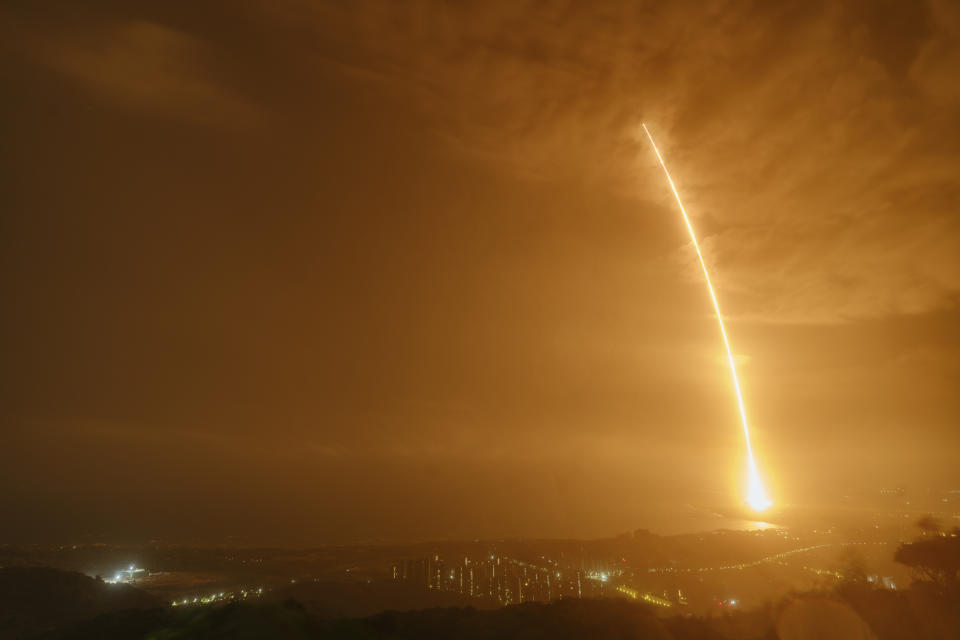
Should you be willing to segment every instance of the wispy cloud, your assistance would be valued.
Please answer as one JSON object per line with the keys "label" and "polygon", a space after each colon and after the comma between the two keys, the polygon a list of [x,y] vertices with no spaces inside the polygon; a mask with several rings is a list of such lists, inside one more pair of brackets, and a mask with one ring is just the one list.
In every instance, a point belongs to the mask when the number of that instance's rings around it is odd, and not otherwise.
{"label": "wispy cloud", "polygon": [[[325,47],[315,53],[379,71],[380,81],[413,96],[438,129],[461,148],[511,166],[524,175],[589,181],[661,207],[671,206],[660,177],[634,133],[643,118],[656,130],[699,227],[732,316],[756,321],[818,323],[927,312],[953,304],[960,292],[960,221],[956,209],[960,156],[956,131],[942,126],[960,116],[954,73],[959,56],[956,9],[944,2],[899,8],[899,15],[877,17],[870,4],[780,3],[774,6],[718,2],[647,6],[629,2],[589,6],[582,3],[485,3],[439,7],[430,1],[413,5],[365,4],[363,8],[309,4],[283,17],[310,23]],[[638,206],[638,215],[655,215],[648,207]]]}
{"label": "wispy cloud", "polygon": [[35,30],[19,34],[20,50],[36,62],[68,77],[100,98],[135,109],[187,120],[228,127],[249,126],[257,120],[259,112],[252,102],[233,91],[218,77],[216,68],[217,52],[211,45],[189,34],[155,22],[143,20],[130,20],[122,22],[103,24],[94,29],[74,32],[67,29],[53,31]]}

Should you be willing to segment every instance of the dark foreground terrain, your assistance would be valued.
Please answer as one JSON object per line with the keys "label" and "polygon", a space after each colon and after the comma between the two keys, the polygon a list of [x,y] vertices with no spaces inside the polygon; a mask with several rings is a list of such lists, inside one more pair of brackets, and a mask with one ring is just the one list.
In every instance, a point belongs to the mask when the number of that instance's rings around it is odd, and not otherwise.
{"label": "dark foreground terrain", "polygon": [[77,574],[46,569],[0,570],[0,638],[40,638],[48,640],[95,639],[305,638],[410,639],[448,638],[484,640],[500,638],[559,639],[653,639],[694,640],[741,638],[797,640],[807,638],[876,638],[880,640],[960,638],[960,600],[955,592],[945,592],[926,582],[901,593],[850,583],[829,591],[799,594],[758,610],[705,617],[683,615],[661,616],[645,605],[625,600],[564,599],[549,604],[531,603],[487,610],[466,607],[443,607],[402,612],[387,611],[365,617],[331,618],[329,613],[292,599],[177,608],[165,606],[133,587],[117,587]]}
{"label": "dark foreground terrain", "polygon": [[794,593],[749,610],[727,609],[721,614],[695,615],[681,607],[655,610],[640,601],[620,598],[570,598],[500,607],[492,598],[471,598],[435,589],[412,589],[408,583],[373,581],[292,583],[258,593],[248,599],[173,606],[171,602],[128,584],[112,584],[75,572],[42,567],[0,567],[0,640],[15,639],[75,640],[90,639],[166,640],[212,638],[408,639],[453,638],[467,640],[522,639],[663,639],[684,640],[735,639],[828,640],[832,639],[925,640],[960,638],[960,530],[945,531],[929,526],[920,537],[899,547],[893,559],[910,570],[915,579],[909,589],[880,588],[854,563],[829,587]]}
{"label": "dark foreground terrain", "polygon": [[325,620],[309,613],[295,600],[281,603],[234,604],[175,613],[169,610],[127,611],[104,615],[60,632],[45,634],[39,637],[65,639],[123,638],[180,639],[220,638],[407,639],[452,638],[471,640],[492,640],[498,638],[701,640],[735,638],[765,638],[802,639],[861,638],[898,639],[960,637],[956,604],[923,602],[908,595],[876,598],[862,594],[805,595],[763,611],[718,618],[658,617],[644,605],[618,600],[565,600],[547,604],[532,603],[486,611],[469,608],[455,608],[400,612],[390,611],[359,619]]}

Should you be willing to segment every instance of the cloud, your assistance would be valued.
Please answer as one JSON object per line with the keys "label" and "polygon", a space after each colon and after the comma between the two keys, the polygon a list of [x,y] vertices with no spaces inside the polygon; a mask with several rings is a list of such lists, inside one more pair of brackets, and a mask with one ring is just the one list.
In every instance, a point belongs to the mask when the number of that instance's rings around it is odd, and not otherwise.
{"label": "cloud", "polygon": [[[550,498],[571,517],[550,531],[569,536],[579,521],[613,531],[644,486],[675,502],[685,482],[712,488],[738,466],[743,436],[710,304],[670,193],[638,124],[651,125],[695,220],[727,313],[760,459],[801,493],[822,455],[824,485],[842,468],[864,479],[902,477],[909,451],[929,453],[919,471],[959,468],[936,456],[956,431],[958,252],[956,92],[952,79],[959,23],[952,3],[796,2],[352,2],[239,0],[229,3],[59,2],[0,8],[0,42],[11,87],[9,153],[12,186],[3,283],[16,303],[4,317],[6,402],[14,437],[7,474],[21,488],[23,523],[44,494],[65,502],[81,491],[104,509],[64,508],[62,532],[101,521],[103,513],[140,517],[151,537],[183,494],[202,497],[179,512],[204,520],[213,505],[235,502],[236,526],[249,522],[250,505],[280,505],[297,522],[310,504],[315,530],[350,536],[362,511],[382,517],[381,531],[402,531],[402,517],[428,524],[432,515],[465,513],[463,535],[532,530]],[[53,463],[80,480],[71,495],[41,473]],[[832,452],[861,452],[857,465],[837,464]],[[268,135],[229,135],[252,124]]]}
{"label": "cloud", "polygon": [[[871,3],[673,3],[653,6],[624,1],[595,6],[574,2],[538,3],[330,3],[318,2],[266,3],[249,0],[245,8],[286,41],[272,40],[273,55],[305,75],[291,75],[309,91],[312,63],[375,86],[392,103],[412,107],[449,146],[533,181],[576,181],[635,200],[638,216],[674,217],[674,206],[644,140],[636,135],[640,120],[648,121],[658,138],[699,231],[728,315],[743,320],[782,323],[831,323],[933,311],[954,305],[960,293],[960,218],[956,214],[960,141],[953,125],[960,113],[953,71],[960,56],[957,12],[951,3],[936,1],[875,11]],[[100,20],[96,28],[53,31],[31,28],[17,38],[32,57],[106,99],[142,110],[215,125],[244,126],[258,120],[261,110],[221,79],[225,53],[238,43],[216,45],[225,34],[206,33],[202,39],[153,19]],[[700,279],[681,234],[671,256],[692,282]]]}
{"label": "cloud", "polygon": [[673,205],[645,145],[635,135],[641,118],[652,124],[704,239],[730,314],[738,318],[766,322],[827,323],[932,311],[953,304],[960,292],[960,221],[955,212],[960,156],[955,128],[944,126],[960,116],[952,70],[959,55],[955,13],[945,2],[875,11],[871,3],[779,3],[775,6],[719,1],[649,6],[628,2],[589,6],[582,3],[484,3],[449,6],[424,1],[415,5],[366,4],[362,7],[308,3],[281,17],[310,23],[323,45],[314,54],[375,71],[380,84],[411,99],[450,143],[534,179],[579,180],[638,199],[637,215],[670,215]]}
{"label": "cloud", "polygon": [[234,92],[217,77],[217,51],[202,40],[186,33],[149,20],[128,20],[123,22],[102,24],[92,29],[35,32],[21,38],[22,46],[34,61],[68,77],[102,99],[135,109],[191,121],[230,127],[249,126],[259,117],[258,110],[251,102]]}

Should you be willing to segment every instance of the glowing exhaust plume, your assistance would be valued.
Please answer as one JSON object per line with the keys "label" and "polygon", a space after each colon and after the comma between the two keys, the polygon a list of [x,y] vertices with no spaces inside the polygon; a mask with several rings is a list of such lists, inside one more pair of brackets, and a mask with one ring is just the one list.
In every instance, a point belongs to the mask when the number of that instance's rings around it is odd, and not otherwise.
{"label": "glowing exhaust plume", "polygon": [[663,159],[646,125],[641,124],[658,159],[679,207],[700,263],[705,281],[712,301],[726,353],[739,410],[745,440],[748,463],[748,489],[746,499],[747,504],[756,511],[762,511],[773,504],[768,498],[757,471],[752,449],[747,417],[734,359],[717,298],[692,225]]}

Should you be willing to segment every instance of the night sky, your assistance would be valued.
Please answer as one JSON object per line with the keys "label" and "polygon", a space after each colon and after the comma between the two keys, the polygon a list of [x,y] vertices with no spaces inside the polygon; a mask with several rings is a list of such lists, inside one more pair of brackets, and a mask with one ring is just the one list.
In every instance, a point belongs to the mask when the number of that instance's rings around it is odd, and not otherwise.
{"label": "night sky", "polygon": [[822,504],[850,492],[960,484],[960,5],[949,0],[834,2],[323,2],[319,0],[236,0],[221,2],[13,0],[0,13],[0,542],[163,539],[287,544],[491,536],[600,536],[658,523],[650,514],[681,505],[736,505],[741,488],[742,438],[720,338],[687,231],[639,123],[655,135],[703,243],[738,358],[760,466],[778,504]]}

